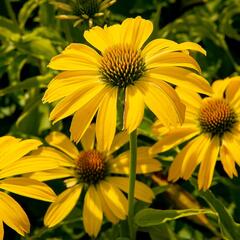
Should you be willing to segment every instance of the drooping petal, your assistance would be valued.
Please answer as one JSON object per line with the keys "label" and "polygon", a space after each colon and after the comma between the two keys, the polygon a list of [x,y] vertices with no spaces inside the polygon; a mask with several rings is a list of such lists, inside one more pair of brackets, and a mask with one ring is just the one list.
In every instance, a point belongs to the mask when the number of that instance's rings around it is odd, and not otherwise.
{"label": "drooping petal", "polygon": [[4,178],[9,177],[16,175],[19,175],[32,172],[38,171],[42,171],[56,168],[60,165],[58,160],[56,159],[51,159],[51,161],[48,161],[48,159],[44,157],[32,156],[27,156],[16,161],[12,164],[6,167],[2,170],[0,172],[0,178]]}
{"label": "drooping petal", "polygon": [[[134,193],[136,198],[142,201],[149,203],[151,203],[154,197],[154,194],[152,190],[145,184],[141,182],[136,180],[135,183],[135,191]],[[129,178],[125,177],[108,177],[107,180],[123,191],[127,193],[129,192]]]}
{"label": "drooping petal", "polygon": [[156,84],[149,82],[145,82],[148,80],[144,81],[143,81],[136,83],[136,88],[137,86],[144,96],[144,100],[149,109],[161,120],[163,124],[167,126],[174,125],[178,124],[183,122],[184,118],[185,109],[185,105],[182,104],[179,98],[176,93],[170,86],[163,82],[159,82],[157,86]]}
{"label": "drooping petal", "polygon": [[154,154],[166,151],[180,144],[181,143],[186,141],[197,135],[200,132],[195,128],[185,128],[181,127],[183,128],[178,128],[171,130],[166,134],[156,143],[152,146],[150,151],[153,155]]}
{"label": "drooping petal", "polygon": [[110,183],[106,181],[101,181],[99,184],[99,190],[100,190],[103,197],[107,203],[108,207],[113,211],[114,215],[123,220],[124,219],[126,218],[128,210],[128,203],[126,198],[120,190],[116,187]]}
{"label": "drooping petal", "polygon": [[117,111],[117,104],[118,88],[114,87],[109,89],[109,90],[105,95],[99,107],[96,123],[96,130],[97,146],[98,150],[103,151],[101,152],[107,151],[110,149],[115,133],[116,129]]}
{"label": "drooping petal", "polygon": [[33,139],[28,139],[26,140],[22,140],[21,142],[17,142],[12,144],[8,146],[8,150],[2,153],[1,152],[0,161],[0,170],[5,168],[12,164],[19,159],[30,152],[36,149],[42,144],[40,141]]}
{"label": "drooping petal", "polygon": [[[69,156],[78,156],[74,150],[75,149],[71,149],[71,145],[68,146],[67,142],[62,141],[61,147],[59,144],[57,148],[62,147],[62,151],[60,151],[52,147],[49,147],[45,146],[41,147],[37,150],[32,153],[31,156],[33,157],[33,161],[34,161],[34,157],[39,158],[37,157],[41,157],[46,158],[46,161],[51,161],[53,158],[55,162],[56,160],[59,162],[59,166],[72,167],[74,167],[74,160]],[[53,144],[57,144],[56,140]],[[54,139],[50,139],[50,143],[52,140]],[[63,153],[67,151],[67,154]],[[64,134],[63,136],[67,138]]]}
{"label": "drooping petal", "polygon": [[27,178],[21,177],[16,177],[14,178],[10,178],[1,180],[0,183],[0,188],[13,193],[28,197],[45,201],[52,202],[55,200],[56,196],[52,189],[45,184],[41,182],[34,179]]}
{"label": "drooping petal", "polygon": [[[103,28],[96,26],[87,31],[84,32],[84,38],[93,46],[102,52],[103,52],[108,48],[117,44],[121,43],[121,28],[122,28],[119,24],[115,24],[115,25],[108,27],[106,26]],[[96,40],[97,38],[97,42]]]}
{"label": "drooping petal", "polygon": [[231,179],[232,178],[234,177],[232,176],[238,176],[238,173],[235,166],[235,162],[231,155],[230,154],[225,146],[223,146],[225,145],[221,146],[220,153],[220,159],[222,164],[225,171]]}
{"label": "drooping petal", "polygon": [[103,212],[107,219],[114,224],[116,224],[119,220],[114,214],[111,209],[108,205],[105,199],[102,195],[101,190],[100,191],[99,186],[97,186],[97,191],[99,198],[100,199]]}
{"label": "drooping petal", "polygon": [[82,189],[83,186],[80,184],[68,189],[63,192],[57,197],[56,201],[51,204],[46,213],[44,217],[44,224],[48,227],[52,227],[61,222],[71,211],[77,203],[78,200],[81,193]]}
{"label": "drooping petal", "polygon": [[148,73],[151,78],[156,78],[178,86],[184,88],[190,89],[192,93],[194,91],[208,95],[212,94],[212,90],[209,84],[206,79],[199,75],[186,69],[178,67],[174,67],[172,66],[170,67],[162,67],[150,69]]}
{"label": "drooping petal", "polygon": [[131,85],[127,86],[125,93],[125,97],[124,116],[124,128],[127,129],[127,130],[129,134],[137,128],[140,124],[142,120],[144,113],[144,109],[145,105],[144,103],[143,94],[134,86]]}
{"label": "drooping petal", "polygon": [[226,98],[233,107],[234,105],[234,108],[239,109],[240,107],[240,95],[239,91],[240,85],[240,77],[238,76],[236,77],[234,77],[230,78],[229,83],[229,84],[226,89]]}
{"label": "drooping petal", "polygon": [[90,101],[83,106],[74,114],[71,125],[70,129],[71,135],[71,139],[76,142],[79,142],[83,135],[90,125],[92,120],[96,113],[102,100],[105,95],[111,88],[107,87],[97,95],[93,97]]}
{"label": "drooping petal", "polygon": [[65,48],[65,50],[60,54],[52,58],[48,66],[49,67],[53,69],[60,70],[95,70],[99,67],[98,66],[100,58],[100,55],[93,49],[84,44],[79,44],[74,43],[76,44],[71,44]]}
{"label": "drooping petal", "polygon": [[3,240],[4,235],[4,231],[2,219],[0,219],[0,240]]}
{"label": "drooping petal", "polygon": [[126,131],[122,131],[122,132],[117,133],[114,138],[112,143],[111,148],[109,151],[109,155],[110,154],[116,151],[121,147],[128,142],[129,138],[129,136],[127,132]]}
{"label": "drooping petal", "polygon": [[150,60],[146,59],[146,64],[148,68],[148,69],[166,67],[184,67],[189,68],[195,70],[200,73],[201,73],[201,69],[199,65],[196,60],[189,55],[181,52],[171,52],[169,53],[157,55],[151,58]]}
{"label": "drooping petal", "polygon": [[96,133],[95,124],[91,124],[93,125],[90,125],[88,129],[86,130],[84,135],[82,136],[81,141],[82,146],[85,151],[92,150],[94,148],[95,138]]}
{"label": "drooping petal", "polygon": [[83,212],[83,221],[84,227],[86,232],[91,236],[97,237],[98,234],[100,230],[102,224],[103,214],[101,202],[97,191],[93,185],[90,185],[87,191],[84,199]]}
{"label": "drooping petal", "polygon": [[26,214],[20,205],[12,198],[5,193],[4,192],[0,192],[0,204],[1,220],[5,223],[11,228],[15,230],[18,233],[23,236],[30,231],[30,224],[28,218]]}
{"label": "drooping petal", "polygon": [[206,151],[202,159],[202,160],[199,171],[198,178],[198,185],[199,189],[207,190],[210,186],[212,181],[214,170],[218,155],[219,151],[219,137],[216,136],[212,138]]}
{"label": "drooping petal", "polygon": [[99,84],[95,84],[95,88],[90,85],[88,85],[84,88],[83,88],[79,91],[77,91],[73,94],[66,97],[57,104],[50,114],[50,120],[54,120],[54,123],[66,117],[71,115],[81,108],[85,106],[90,100],[97,96],[101,95],[105,90],[105,84],[97,83]]}
{"label": "drooping petal", "polygon": [[145,42],[153,31],[153,25],[151,21],[143,19],[139,16],[135,18],[128,18],[124,20],[121,26],[122,28],[122,35],[123,43],[132,46],[137,49],[140,49]]}
{"label": "drooping petal", "polygon": [[66,135],[62,134],[64,133],[53,131],[55,132],[51,132],[45,139],[49,145],[53,146],[62,151],[72,158],[75,159],[77,159],[79,155],[79,151],[78,150],[75,146]]}

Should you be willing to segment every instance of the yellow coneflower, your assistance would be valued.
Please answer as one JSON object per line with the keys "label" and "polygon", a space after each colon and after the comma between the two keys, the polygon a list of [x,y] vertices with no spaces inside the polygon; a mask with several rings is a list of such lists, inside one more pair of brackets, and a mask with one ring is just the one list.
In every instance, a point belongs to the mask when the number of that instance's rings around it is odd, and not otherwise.
{"label": "yellow coneflower", "polygon": [[[59,178],[66,178],[65,182],[68,188],[58,196],[55,202],[51,204],[44,218],[45,226],[52,227],[59,223],[67,216],[77,203],[81,193],[85,189],[85,194],[83,208],[83,222],[86,232],[91,236],[96,237],[100,230],[104,214],[109,221],[116,224],[118,221],[126,218],[128,211],[128,202],[123,192],[128,193],[128,188],[129,180],[128,176],[122,176],[129,174],[129,163],[130,159],[128,151],[114,157],[114,152],[126,143],[128,139],[127,134],[123,132],[116,135],[112,145],[108,152],[102,152],[95,144],[95,126],[91,125],[84,135],[81,141],[83,150],[79,151],[70,141],[66,136],[58,132],[53,132],[45,138],[50,147],[43,147],[34,155],[48,157],[48,161],[59,159],[58,160],[63,167],[43,172],[32,173],[31,177],[42,181]],[[146,147],[138,147],[139,156],[137,162],[137,173],[149,173],[160,169],[160,163],[148,154],[150,148]],[[151,189],[146,185],[140,181],[136,181],[135,190],[135,197],[140,200],[151,203],[154,195]]]}
{"label": "yellow coneflower", "polygon": [[[21,235],[25,235],[30,229],[30,224],[27,215],[18,203],[10,196],[6,193],[4,191],[10,192],[24,196],[51,202],[55,200],[55,193],[45,184],[36,180],[18,176],[19,175],[39,170],[45,170],[59,166],[57,160],[49,163],[39,158],[24,155],[36,149],[41,145],[40,141],[31,139],[27,140],[23,140],[10,136],[5,136],[0,138],[0,214],[0,240],[3,240],[4,232],[3,223],[7,224],[11,228]],[[16,175],[17,177],[12,177]]]}
{"label": "yellow coneflower", "polygon": [[240,153],[240,123],[239,119],[240,113],[240,77],[234,77],[216,81],[212,84],[213,94],[209,97],[201,98],[198,94],[182,88],[176,89],[182,100],[186,105],[186,113],[185,120],[182,126],[166,130],[159,122],[155,122],[154,131],[159,132],[164,132],[162,138],[152,147],[151,152],[156,153],[162,152],[190,139],[192,140],[178,153],[170,168],[168,179],[174,181],[180,178],[189,179],[198,164],[200,165],[198,176],[198,187],[205,190],[209,188],[211,184],[214,172],[216,162],[219,156],[224,169],[230,178],[238,175],[235,166],[235,162],[240,165],[239,155]]}
{"label": "yellow coneflower", "polygon": [[194,91],[208,94],[211,89],[206,80],[192,71],[200,72],[200,68],[196,61],[190,56],[188,50],[194,50],[205,54],[204,50],[197,44],[189,42],[178,44],[170,40],[160,39],[153,40],[142,49],[144,43],[152,32],[153,26],[151,22],[140,17],[125,19],[121,25],[117,24],[109,27],[95,27],[84,33],[84,38],[98,50],[83,44],[70,44],[62,53],[51,60],[49,67],[53,69],[64,70],[51,81],[43,98],[44,102],[52,102],[60,100],[51,113],[49,118],[55,122],[74,114],[70,129],[72,139],[78,142],[90,124],[97,111],[96,126],[96,133],[98,141],[104,143],[102,151],[109,149],[113,140],[116,128],[117,102],[119,91],[123,89],[125,93],[124,114],[124,128],[130,133],[134,131],[142,121],[145,105],[161,120],[163,124],[169,126],[183,121],[185,108],[173,88],[168,83],[176,85],[187,85]]}

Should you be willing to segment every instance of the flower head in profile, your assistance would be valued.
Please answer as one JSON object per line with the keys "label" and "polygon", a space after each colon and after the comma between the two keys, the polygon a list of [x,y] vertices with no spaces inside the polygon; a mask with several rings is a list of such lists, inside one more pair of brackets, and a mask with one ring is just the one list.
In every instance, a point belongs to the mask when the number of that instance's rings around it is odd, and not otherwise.
{"label": "flower head in profile", "polygon": [[41,158],[36,158],[29,156],[24,156],[28,153],[36,149],[41,145],[40,141],[31,139],[27,140],[23,140],[10,136],[0,137],[0,214],[0,240],[3,240],[4,232],[3,223],[4,223],[21,235],[25,235],[30,229],[30,224],[26,214],[22,208],[8,193],[9,192],[45,201],[51,202],[55,200],[55,193],[45,184],[36,180],[23,177],[19,177],[19,175],[32,172],[38,170],[46,170],[52,168],[57,167],[57,161],[53,161],[52,163],[45,163],[41,161]]}
{"label": "flower head in profile", "polygon": [[[95,144],[95,126],[91,125],[82,138],[81,143],[83,150],[79,151],[71,141],[64,135],[58,132],[53,132],[45,138],[50,145],[49,147],[42,147],[36,155],[48,157],[48,162],[57,158],[63,167],[43,172],[32,173],[31,177],[42,181],[60,178],[65,178],[67,189],[58,196],[55,202],[51,204],[44,218],[45,226],[52,227],[61,222],[71,211],[77,203],[81,194],[85,194],[83,206],[83,222],[86,232],[91,236],[97,237],[102,224],[103,214],[111,223],[117,223],[118,221],[126,218],[128,211],[128,204],[127,199],[123,192],[128,193],[128,177],[130,156],[128,151],[116,156],[113,153],[126,143],[128,139],[127,134],[123,132],[116,135],[112,145],[108,152],[101,152]],[[160,163],[148,154],[149,150],[148,147],[139,147],[138,152],[137,173],[148,173],[160,170]],[[146,185],[140,181],[136,181],[135,193],[135,197],[140,200],[150,203],[154,196],[152,190]]]}
{"label": "flower head in profile", "polygon": [[69,0],[68,3],[63,3],[65,2],[59,1],[51,0],[50,3],[57,7],[62,13],[56,16],[58,19],[65,20],[73,20],[74,22],[74,27],[75,27],[84,23],[85,22],[87,22],[89,28],[91,28],[94,24],[94,22],[99,22],[98,20],[102,19],[103,20],[108,16],[110,12],[110,11],[106,9],[113,5],[116,1],[117,0]]}
{"label": "flower head in profile", "polygon": [[162,138],[152,147],[151,152],[156,153],[162,152],[168,150],[173,147],[188,140],[190,140],[184,148],[177,155],[169,170],[169,180],[175,181],[180,178],[189,179],[197,165],[201,164],[198,175],[198,188],[205,190],[209,188],[211,184],[217,159],[219,157],[225,171],[230,178],[238,175],[235,167],[235,163],[240,164],[239,156],[240,152],[240,100],[240,77],[234,77],[216,81],[212,84],[213,94],[209,97],[201,98],[198,94],[182,88],[176,90],[181,97],[182,101],[186,104],[186,113],[185,120],[182,126],[166,130],[159,122],[155,122],[154,131],[163,134]]}
{"label": "flower head in profile", "polygon": [[185,107],[170,84],[187,86],[194,91],[208,94],[211,89],[207,81],[195,72],[200,72],[200,68],[196,61],[189,54],[189,50],[198,51],[205,54],[204,50],[197,44],[189,42],[178,44],[170,40],[160,39],[153,40],[144,47],[143,45],[150,35],[153,29],[153,25],[150,21],[138,17],[125,19],[121,25],[117,24],[109,27],[95,27],[84,33],[85,38],[94,48],[88,46],[84,44],[71,44],[60,54],[54,57],[49,64],[49,68],[65,71],[58,75],[50,82],[43,98],[44,102],[52,102],[60,100],[50,114],[50,119],[56,122],[73,114],[73,117],[70,130],[72,139],[78,143],[97,112],[96,123],[96,134],[98,141],[104,143],[103,150],[109,150],[116,130],[117,102],[119,91],[124,90],[124,114],[123,118],[124,128],[130,133],[138,127],[143,118],[145,105],[167,126],[173,125],[183,122]]}

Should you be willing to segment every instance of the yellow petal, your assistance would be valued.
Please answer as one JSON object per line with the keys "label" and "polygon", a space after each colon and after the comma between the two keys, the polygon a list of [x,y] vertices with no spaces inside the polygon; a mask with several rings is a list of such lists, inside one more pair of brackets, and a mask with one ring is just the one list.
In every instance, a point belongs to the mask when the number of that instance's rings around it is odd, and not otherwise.
{"label": "yellow petal", "polygon": [[98,184],[97,186],[97,190],[99,198],[100,199],[103,212],[107,219],[114,224],[117,224],[115,223],[119,222],[119,220],[114,214],[107,204],[107,203],[102,195],[101,190],[100,191]]}
{"label": "yellow petal", "polygon": [[152,78],[156,78],[184,88],[191,89],[189,90],[194,91],[208,95],[212,94],[212,90],[207,80],[205,79],[201,76],[195,73],[183,68],[177,67],[160,67],[158,68],[150,69],[148,75]]}
{"label": "yellow petal", "polygon": [[[175,125],[179,123],[182,123],[184,119],[185,107],[181,102],[175,91],[168,85],[164,82],[160,81],[156,84],[149,82],[145,82],[148,80],[139,82],[136,85],[140,90],[144,96],[144,100],[146,104],[149,108],[162,122],[165,126]],[[154,82],[154,79],[150,79],[153,80]]]}
{"label": "yellow petal", "polygon": [[[134,193],[136,198],[139,200],[149,203],[151,203],[154,197],[154,194],[152,190],[145,184],[141,182],[136,180],[135,183],[135,191]],[[107,180],[123,191],[127,193],[129,192],[129,178],[123,177],[108,177]]]}
{"label": "yellow petal", "polygon": [[93,185],[90,185],[87,191],[84,199],[83,212],[83,222],[85,230],[88,234],[88,235],[92,236],[97,237],[98,234],[100,230],[102,224],[103,214],[101,203],[101,201],[98,195],[98,193]]}
{"label": "yellow petal", "polygon": [[51,202],[55,200],[56,196],[52,189],[45,184],[34,179],[32,179],[21,177],[14,177],[16,178],[11,178],[5,179],[0,181],[0,188],[13,193],[28,197],[45,201]]}
{"label": "yellow petal", "polygon": [[4,178],[16,175],[18,175],[33,172],[38,171],[42,171],[57,168],[59,165],[59,161],[55,159],[51,159],[51,161],[47,161],[50,160],[44,157],[32,156],[28,156],[23,158],[22,158],[10,165],[6,167],[2,170],[0,172],[0,178]]}
{"label": "yellow petal", "polygon": [[71,139],[75,141],[75,142],[79,142],[80,140],[83,136],[85,132],[88,128],[99,107],[100,104],[104,96],[109,90],[109,88],[107,87],[97,95],[92,97],[92,99],[82,107],[74,114],[71,125],[70,129],[71,135]]}
{"label": "yellow petal", "polygon": [[57,169],[53,169],[44,171],[39,171],[23,175],[26,177],[40,181],[47,181],[57,179],[65,178],[70,177],[74,175],[74,171],[70,169],[64,168],[55,168]]}
{"label": "yellow petal", "polygon": [[122,220],[126,218],[128,210],[128,204],[127,200],[123,194],[118,188],[106,181],[101,181],[99,184],[99,189],[109,208],[111,209],[115,216]]}
{"label": "yellow petal", "polygon": [[[74,160],[68,156],[71,155],[76,156],[77,159],[78,155],[74,154],[70,154],[71,152],[70,150],[68,154],[68,155],[52,147],[47,147],[43,146],[45,147],[41,147],[37,150],[33,152],[31,156],[36,157],[42,157],[46,159],[46,161],[51,161],[53,158],[56,163],[56,159],[59,163],[59,166],[74,167],[75,165]],[[71,145],[68,146],[67,143],[66,141],[63,145],[62,143],[62,148],[66,148],[62,151],[66,152],[68,148],[67,147],[71,150]],[[50,133],[49,137],[51,135]],[[67,137],[64,135],[63,135],[63,136]],[[59,145],[58,149],[60,147]],[[54,143],[56,144],[56,142]],[[56,145],[54,146],[56,147]]]}
{"label": "yellow petal", "polygon": [[4,235],[4,231],[3,224],[2,220],[0,218],[0,240],[3,240]]}
{"label": "yellow petal", "polygon": [[169,66],[176,67],[184,67],[189,68],[195,70],[200,73],[201,71],[199,64],[197,63],[195,59],[191,57],[191,56],[184,53],[178,52],[170,52],[170,53],[155,55],[157,56],[153,57],[149,60],[146,59],[146,64],[150,70],[152,68],[171,67]]}
{"label": "yellow petal", "polygon": [[84,38],[93,46],[102,52],[103,52],[108,48],[121,42],[121,36],[120,38],[121,32],[121,26],[118,24],[116,24],[109,27],[105,26],[106,27],[102,28],[98,26],[93,27],[89,30],[84,32]]}
{"label": "yellow petal", "polygon": [[128,44],[131,46],[134,46],[134,48],[139,49],[140,49],[145,42],[153,31],[153,25],[151,21],[143,19],[139,16],[135,18],[128,18],[125,20],[123,22],[121,26],[122,28],[122,33],[123,43]]}
{"label": "yellow petal", "polygon": [[240,95],[239,91],[240,85],[240,78],[238,75],[237,77],[233,77],[229,80],[230,82],[226,89],[226,98],[230,103],[230,104],[234,106],[234,108],[239,108],[240,106]]}
{"label": "yellow petal", "polygon": [[48,66],[49,67],[53,69],[60,70],[96,70],[98,67],[100,57],[98,53],[93,49],[83,44],[70,44],[62,53],[52,58]]}
{"label": "yellow petal", "polygon": [[95,124],[91,124],[87,130],[86,130],[84,135],[82,136],[81,141],[82,146],[85,151],[92,150],[94,148],[95,138],[96,133]]}
{"label": "yellow petal", "polygon": [[137,128],[140,124],[142,120],[144,113],[144,108],[145,106],[143,96],[141,92],[134,86],[132,85],[128,85],[125,92],[125,97],[124,116],[124,128],[127,129],[127,130],[129,134]]}
{"label": "yellow petal", "polygon": [[126,131],[122,131],[122,132],[117,133],[114,138],[112,143],[111,148],[109,152],[110,154],[116,151],[121,147],[128,142],[129,138],[129,136],[127,132]]}
{"label": "yellow petal", "polygon": [[213,94],[212,96],[216,98],[222,98],[224,95],[224,93],[226,89],[230,82],[230,78],[226,78],[225,80],[217,80],[212,83]]}
{"label": "yellow petal", "polygon": [[[93,87],[100,82],[99,78],[99,74],[93,75],[94,76],[86,75],[79,75],[78,77],[77,73],[75,73],[76,75],[75,76],[66,78],[67,77],[60,78],[59,75],[62,76],[62,73],[63,74],[67,75],[65,71],[57,76],[58,78],[53,79],[49,84],[47,89],[43,97],[43,102],[49,102],[49,103],[62,99],[62,98],[70,95],[75,93],[77,91],[81,91],[81,89],[86,89],[86,87]],[[73,71],[76,72],[80,72],[78,71]]]}
{"label": "yellow petal", "polygon": [[19,159],[31,151],[35,150],[36,149],[42,144],[40,141],[33,139],[30,139],[26,140],[22,140],[21,142],[17,142],[12,144],[8,146],[8,150],[2,153],[1,152],[0,161],[0,170],[5,168],[12,164]]}
{"label": "yellow petal", "polygon": [[[73,159],[77,159],[79,155],[79,151],[78,150],[75,146],[70,140],[67,136],[60,132],[51,132],[45,139],[49,145],[53,146],[57,148],[65,153],[69,156],[73,158]],[[49,158],[51,156],[50,154]]]}
{"label": "yellow petal", "polygon": [[109,90],[105,95],[99,107],[98,113],[96,121],[96,128],[97,148],[101,151],[108,151],[110,148],[115,134],[116,128],[117,108],[117,104],[118,88],[114,87],[109,89]]}
{"label": "yellow petal", "polygon": [[94,84],[97,86],[93,87],[91,86],[93,85],[88,85],[84,88],[83,88],[79,91],[77,91],[73,94],[66,97],[57,104],[53,110],[50,115],[50,120],[54,120],[54,123],[74,113],[78,110],[84,106],[93,98],[99,95],[104,91],[105,85],[106,84],[102,84],[98,83],[100,84]]}
{"label": "yellow petal", "polygon": [[73,187],[66,190],[59,195],[55,201],[51,204],[46,213],[44,217],[44,224],[48,227],[52,227],[61,222],[72,210],[77,203],[78,200],[82,190],[82,185],[77,185]]}
{"label": "yellow petal", "polygon": [[5,193],[4,192],[0,192],[0,206],[1,218],[3,222],[13,229],[18,233],[23,236],[24,235],[30,231],[30,224],[28,218],[26,214],[20,205],[12,198]]}
{"label": "yellow petal", "polygon": [[202,160],[202,162],[200,166],[198,177],[198,185],[199,189],[207,190],[210,186],[212,181],[214,170],[218,155],[219,151],[219,136],[218,138],[217,136],[212,138],[207,150],[206,151]]}
{"label": "yellow petal", "polygon": [[229,153],[226,147],[223,145],[220,150],[220,159],[222,164],[225,171],[231,179],[232,178],[234,177],[232,176],[238,176],[238,173],[235,166],[235,163],[232,157]]}
{"label": "yellow petal", "polygon": [[186,141],[190,139],[199,133],[199,131],[195,128],[185,128],[181,127],[183,128],[178,128],[171,130],[166,134],[156,143],[151,147],[150,153],[154,154],[166,151],[180,144],[181,143]]}

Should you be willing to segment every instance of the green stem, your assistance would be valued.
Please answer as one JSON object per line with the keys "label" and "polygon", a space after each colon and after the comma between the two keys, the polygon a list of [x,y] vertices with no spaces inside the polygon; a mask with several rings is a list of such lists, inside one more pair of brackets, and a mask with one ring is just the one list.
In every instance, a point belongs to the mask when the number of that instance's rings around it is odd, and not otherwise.
{"label": "green stem", "polygon": [[15,24],[18,24],[17,21],[15,14],[12,8],[11,4],[9,0],[5,0],[5,5],[9,16],[13,21]]}
{"label": "green stem", "polygon": [[129,227],[130,237],[131,240],[135,240],[135,235],[134,216],[134,194],[135,186],[136,174],[136,170],[137,150],[137,129],[130,134],[130,168],[129,185],[128,204],[128,223]]}

